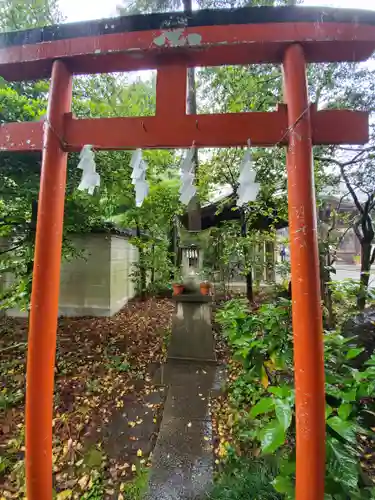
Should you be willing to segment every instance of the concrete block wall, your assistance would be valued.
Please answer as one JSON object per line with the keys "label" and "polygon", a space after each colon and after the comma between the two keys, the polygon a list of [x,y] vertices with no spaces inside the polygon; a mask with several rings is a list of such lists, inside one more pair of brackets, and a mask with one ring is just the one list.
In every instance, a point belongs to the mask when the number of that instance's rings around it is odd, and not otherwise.
{"label": "concrete block wall", "polygon": [[110,276],[110,304],[111,314],[114,314],[122,308],[126,302],[135,296],[136,292],[134,284],[131,276],[134,270],[134,264],[137,263],[139,258],[138,249],[134,246],[126,239],[124,237],[112,235],[111,240]]}
{"label": "concrete block wall", "polygon": [[[133,269],[133,263],[138,261],[138,249],[131,244],[125,237],[102,233],[100,234],[89,234],[73,236],[73,244],[82,253],[82,257],[78,257],[68,261],[63,261],[61,268],[59,308],[59,315],[66,316],[111,316],[120,310],[129,300],[135,296],[135,289],[131,277]],[[26,314],[15,309],[6,311],[8,316],[23,316]],[[7,283],[11,284],[11,277],[7,277]]]}
{"label": "concrete block wall", "polygon": [[63,261],[61,268],[59,310],[59,315],[70,316],[85,316],[89,315],[98,316],[105,316],[110,315],[110,267],[111,245],[111,235],[105,234],[86,234],[84,235],[78,235],[73,237],[73,243],[77,250],[82,252],[82,257],[75,258],[70,261]]}

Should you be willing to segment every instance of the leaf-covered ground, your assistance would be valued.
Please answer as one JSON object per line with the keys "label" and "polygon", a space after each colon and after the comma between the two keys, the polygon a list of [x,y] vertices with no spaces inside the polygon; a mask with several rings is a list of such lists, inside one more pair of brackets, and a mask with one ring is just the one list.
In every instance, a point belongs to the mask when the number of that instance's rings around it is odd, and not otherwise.
{"label": "leaf-covered ground", "polygon": [[[145,302],[136,302],[127,306],[113,318],[64,318],[59,321],[57,353],[53,432],[54,489],[59,500],[66,498],[92,499],[113,498],[118,499],[137,498],[137,491],[144,484],[151,453],[157,436],[164,399],[164,388],[152,386],[152,372],[164,358],[173,308],[171,301],[151,299]],[[0,324],[0,498],[24,498],[24,404],[27,324],[26,320],[6,318],[2,317]]]}

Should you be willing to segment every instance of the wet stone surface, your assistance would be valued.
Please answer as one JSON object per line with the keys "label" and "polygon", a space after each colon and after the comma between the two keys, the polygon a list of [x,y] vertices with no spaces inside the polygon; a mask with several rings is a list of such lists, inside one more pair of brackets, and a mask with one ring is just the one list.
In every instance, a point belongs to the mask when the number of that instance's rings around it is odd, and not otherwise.
{"label": "wet stone surface", "polygon": [[163,389],[159,388],[158,390],[152,389],[152,392],[141,399],[133,397],[130,395],[123,397],[123,406],[113,411],[110,421],[103,429],[103,441],[107,454],[114,459],[121,459],[133,461],[130,457],[137,457],[137,450],[142,450],[142,454],[146,456],[151,452],[155,444],[157,434],[161,416],[159,413],[163,403],[165,395]]}
{"label": "wet stone surface", "polygon": [[166,364],[159,375],[161,380],[169,386],[163,417],[158,438],[154,452],[147,500],[198,500],[203,499],[212,482],[213,472],[212,429],[210,411],[210,395],[215,386],[217,366],[213,364],[187,363],[174,361]]}

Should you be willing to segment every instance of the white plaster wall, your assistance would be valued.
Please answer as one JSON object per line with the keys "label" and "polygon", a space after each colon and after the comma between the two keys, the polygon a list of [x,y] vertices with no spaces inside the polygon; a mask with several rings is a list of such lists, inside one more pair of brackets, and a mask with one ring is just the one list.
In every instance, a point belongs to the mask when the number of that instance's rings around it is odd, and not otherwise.
{"label": "white plaster wall", "polygon": [[126,239],[122,237],[113,235],[111,239],[110,280],[110,287],[111,305],[110,303],[111,314],[115,314],[118,311],[131,299],[135,296],[136,292],[134,284],[131,278],[132,273],[134,270],[134,265],[139,259],[138,249],[134,246]]}
{"label": "white plaster wall", "polygon": [[[63,261],[61,267],[60,295],[59,300],[59,314],[65,316],[110,316],[119,311],[129,300],[135,296],[135,288],[130,276],[133,270],[133,263],[138,261],[138,249],[129,243],[127,239],[121,236],[116,236],[108,234],[86,234],[73,236],[73,244],[82,253],[82,257],[77,257],[70,261]],[[7,316],[25,316],[25,314],[17,309],[7,310]],[[0,286],[11,282],[11,277],[5,276],[2,284],[0,276]]]}
{"label": "white plaster wall", "polygon": [[111,235],[105,234],[86,234],[73,237],[72,241],[78,251],[82,251],[83,255],[70,261],[63,261],[61,269],[59,309],[59,314],[66,316],[84,316],[88,315],[99,316],[106,316],[110,314],[110,266],[111,244]]}

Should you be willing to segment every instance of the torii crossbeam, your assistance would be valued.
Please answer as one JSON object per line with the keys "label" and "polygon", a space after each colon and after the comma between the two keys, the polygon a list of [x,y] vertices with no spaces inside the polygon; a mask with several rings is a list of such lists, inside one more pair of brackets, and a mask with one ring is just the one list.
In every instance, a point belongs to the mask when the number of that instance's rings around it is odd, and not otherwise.
{"label": "torii crossbeam", "polygon": [[[54,372],[63,220],[66,178],[67,152],[80,150],[84,144],[93,144],[96,149],[167,148],[190,147],[194,140],[197,147],[224,147],[245,145],[250,137],[254,146],[287,145],[288,192],[293,298],[294,359],[295,367],[297,456],[296,500],[323,500],[325,468],[325,405],[323,348],[312,153],[312,144],[364,144],[368,139],[368,113],[342,110],[318,110],[309,104],[306,80],[306,62],[364,61],[375,51],[375,12],[289,7],[258,7],[225,11],[199,11],[187,16],[182,13],[124,17],[93,22],[54,26],[0,35],[0,75],[9,80],[26,80],[52,77],[46,122],[3,124],[0,129],[0,149],[8,151],[43,151],[32,292],[28,349],[26,411],[26,452],[27,496],[28,500],[52,500],[52,420]],[[186,75],[188,67],[268,63],[284,64],[285,102],[275,112],[208,115],[186,115]],[[87,119],[76,119],[71,115],[72,75],[136,70],[157,69],[156,115],[152,117]]]}

